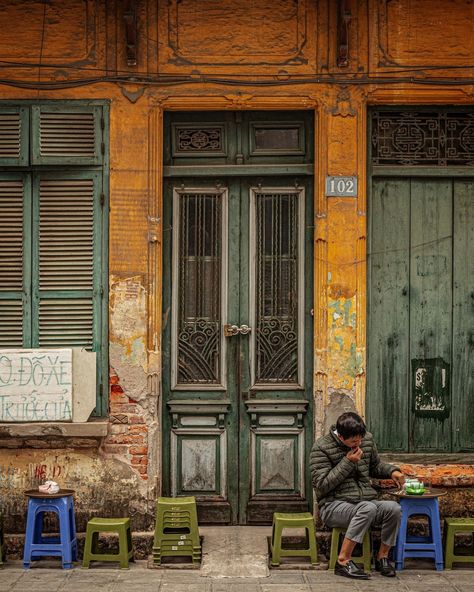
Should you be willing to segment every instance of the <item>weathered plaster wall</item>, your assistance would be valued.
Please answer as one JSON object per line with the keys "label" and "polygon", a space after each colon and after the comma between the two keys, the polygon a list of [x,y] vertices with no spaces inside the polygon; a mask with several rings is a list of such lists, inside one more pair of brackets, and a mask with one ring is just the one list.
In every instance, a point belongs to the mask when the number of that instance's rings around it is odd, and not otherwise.
{"label": "weathered plaster wall", "polygon": [[[161,246],[161,180],[162,116],[165,109],[313,109],[316,115],[315,154],[314,368],[315,434],[321,434],[340,412],[353,408],[364,414],[365,395],[366,185],[366,109],[368,104],[473,104],[474,87],[468,79],[465,84],[429,86],[411,81],[419,74],[392,73],[399,67],[418,69],[424,84],[431,76],[453,76],[451,72],[422,70],[426,60],[443,65],[468,65],[472,50],[473,3],[457,0],[452,13],[441,0],[410,2],[406,0],[349,2],[353,17],[349,30],[349,67],[337,68],[337,3],[307,0],[281,4],[282,10],[276,12],[274,2],[262,3],[233,0],[221,3],[203,16],[204,0],[142,1],[138,17],[137,67],[127,65],[125,50],[127,37],[119,2],[70,1],[24,2],[0,1],[0,29],[7,32],[0,42],[0,60],[24,62],[1,70],[0,99],[110,99],[110,418],[109,433],[99,447],[83,439],[70,445],[58,439],[51,445],[44,439],[3,442],[0,452],[1,492],[10,516],[6,531],[22,526],[24,503],[22,490],[35,484],[40,476],[57,478],[63,486],[77,489],[77,508],[83,518],[94,513],[131,514],[135,530],[150,527],[153,516],[153,501],[160,487],[160,422]],[[325,175],[359,175],[359,198],[326,198],[323,192]],[[472,485],[472,466],[463,467],[460,479],[443,485]],[[248,26],[235,27],[229,15],[244,14]],[[64,88],[34,88],[37,81],[66,84]],[[182,77],[176,86],[156,77],[162,74]],[[31,81],[32,89],[13,86],[4,81]],[[456,78],[473,76],[470,68],[456,71]],[[191,26],[193,13],[202,18],[202,27]],[[459,512],[463,508],[465,489],[459,493]],[[244,85],[235,75],[253,76]],[[440,22],[446,42],[439,44]],[[260,23],[264,28],[262,36],[254,35]],[[400,78],[385,85],[384,77]],[[356,84],[355,77],[372,77]],[[219,74],[221,80],[203,80]],[[43,67],[37,66],[41,54]]]}

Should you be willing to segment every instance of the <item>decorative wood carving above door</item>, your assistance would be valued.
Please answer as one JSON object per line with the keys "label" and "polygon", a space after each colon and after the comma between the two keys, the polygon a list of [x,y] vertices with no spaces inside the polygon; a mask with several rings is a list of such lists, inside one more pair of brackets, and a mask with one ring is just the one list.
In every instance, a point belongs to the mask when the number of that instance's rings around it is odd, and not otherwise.
{"label": "decorative wood carving above door", "polygon": [[[464,65],[471,65],[474,51],[474,5],[471,0],[452,0],[448,2],[428,0],[392,0],[388,2],[372,2],[372,10],[376,14],[378,45],[373,47],[377,54],[372,57],[373,67],[378,68],[398,66],[409,67]],[[470,75],[467,70],[459,70],[458,75]]]}
{"label": "decorative wood carving above door", "polygon": [[241,66],[268,73],[268,66],[274,66],[273,73],[283,70],[302,72],[314,71],[316,54],[314,44],[315,34],[309,34],[311,27],[315,26],[315,3],[308,0],[295,0],[291,2],[284,0],[225,0],[211,5],[205,0],[172,0],[161,2],[159,12],[160,39],[167,44],[160,47],[160,69],[165,72],[182,72],[201,65],[200,71],[211,72],[227,72],[230,65],[233,71]]}

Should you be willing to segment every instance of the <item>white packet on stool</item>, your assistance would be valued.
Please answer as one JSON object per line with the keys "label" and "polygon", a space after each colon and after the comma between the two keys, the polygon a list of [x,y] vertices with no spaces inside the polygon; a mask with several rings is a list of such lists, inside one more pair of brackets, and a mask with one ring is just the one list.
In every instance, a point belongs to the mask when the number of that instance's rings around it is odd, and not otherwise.
{"label": "white packet on stool", "polygon": [[57,482],[51,481],[47,481],[43,484],[41,486],[40,484],[38,488],[40,492],[45,493],[51,494],[58,493],[60,489],[60,487]]}

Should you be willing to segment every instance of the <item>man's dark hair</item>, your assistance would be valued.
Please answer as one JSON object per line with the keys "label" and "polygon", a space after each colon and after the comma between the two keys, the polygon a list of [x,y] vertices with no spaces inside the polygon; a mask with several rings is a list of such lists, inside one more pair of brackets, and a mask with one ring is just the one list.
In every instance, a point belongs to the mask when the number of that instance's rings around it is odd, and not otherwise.
{"label": "man's dark hair", "polygon": [[366,432],[366,426],[362,418],[357,414],[353,412],[346,412],[339,416],[336,423],[336,428],[339,435],[346,439],[356,436],[365,436]]}

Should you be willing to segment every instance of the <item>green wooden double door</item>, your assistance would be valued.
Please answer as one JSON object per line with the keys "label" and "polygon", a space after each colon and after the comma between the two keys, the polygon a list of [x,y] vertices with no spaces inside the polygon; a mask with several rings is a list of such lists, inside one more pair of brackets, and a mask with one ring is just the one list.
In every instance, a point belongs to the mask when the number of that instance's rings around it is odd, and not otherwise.
{"label": "green wooden double door", "polygon": [[370,427],[376,435],[380,449],[395,451],[469,451],[474,449],[474,177],[469,177],[465,171],[463,176],[406,176],[388,176],[382,173],[373,177],[370,205],[370,229],[368,335],[368,407]]}
{"label": "green wooden double door", "polygon": [[[253,114],[252,124],[241,114],[226,114],[223,123],[218,113],[213,121],[189,124],[184,114],[179,127],[170,125],[171,132],[188,127],[186,138],[193,137],[196,149],[212,150],[213,134],[220,124],[227,134],[220,152],[228,150],[221,168],[228,174],[217,175],[212,167],[190,162],[184,176],[175,152],[170,156],[165,199],[163,377],[163,493],[172,496],[195,495],[201,523],[269,523],[274,511],[306,511],[312,495],[307,467],[312,435],[311,385],[312,381],[311,343],[312,339],[312,178],[305,163],[289,163],[295,173],[290,175],[274,161],[266,167],[264,161],[253,176],[232,157],[232,146],[240,145],[246,163],[252,158],[250,134],[258,129],[258,114]],[[272,142],[282,142],[284,153],[290,122],[269,122],[262,113],[263,129],[272,131]],[[241,131],[235,145],[228,142]],[[299,138],[301,151],[306,143]],[[297,123],[301,135],[304,124]]]}

